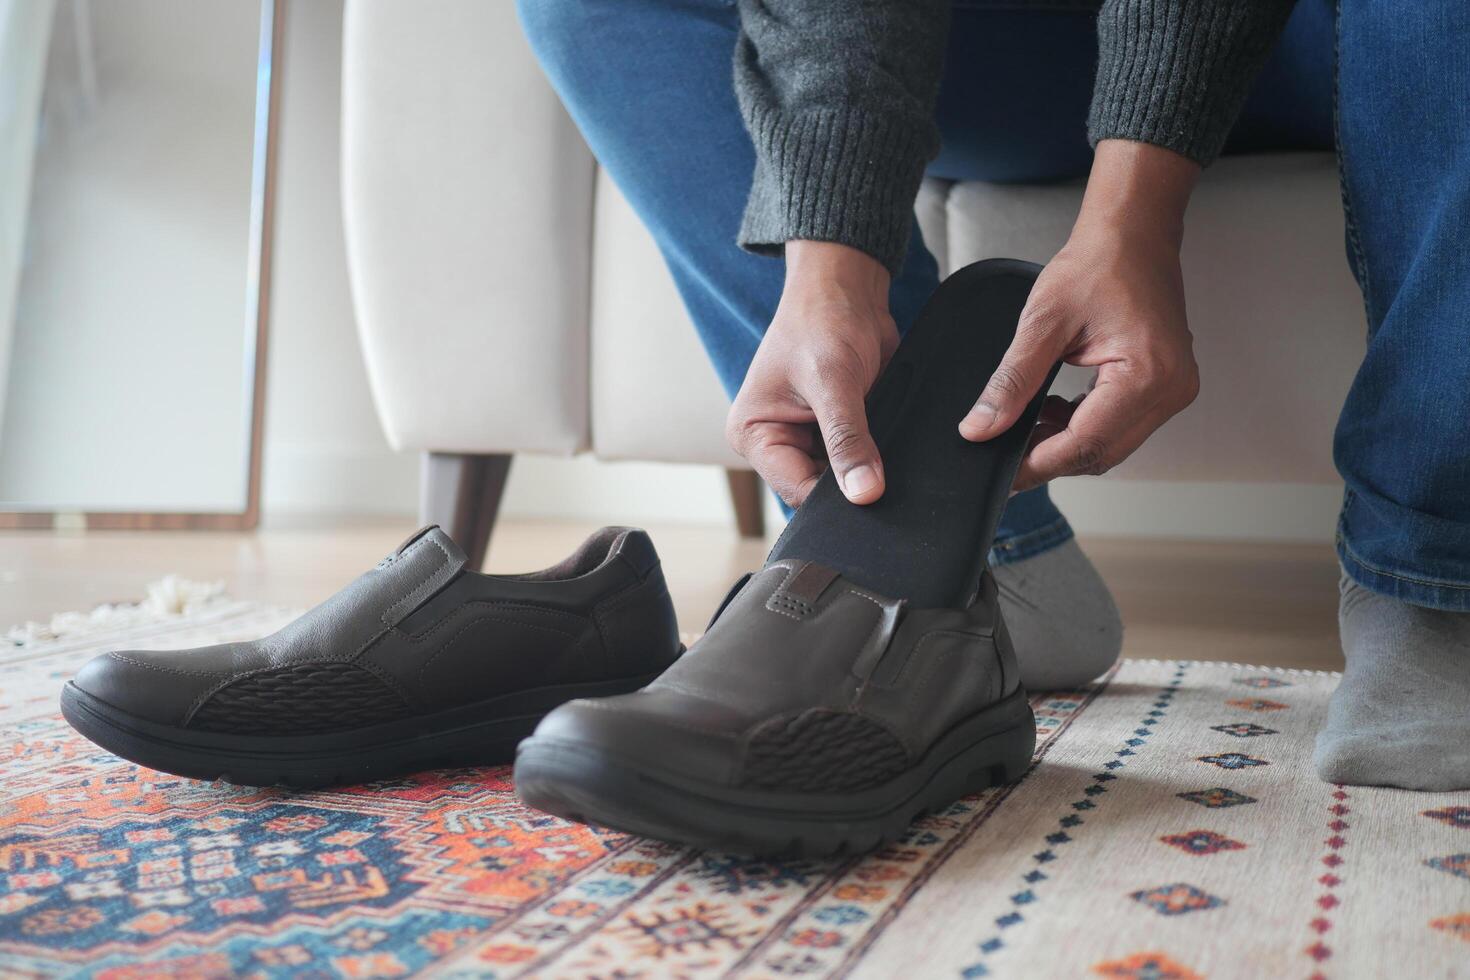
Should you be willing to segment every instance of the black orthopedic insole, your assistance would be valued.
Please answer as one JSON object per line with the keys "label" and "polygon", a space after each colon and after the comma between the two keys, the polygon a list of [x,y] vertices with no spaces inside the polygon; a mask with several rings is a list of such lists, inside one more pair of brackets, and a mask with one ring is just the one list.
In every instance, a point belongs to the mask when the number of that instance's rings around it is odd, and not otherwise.
{"label": "black orthopedic insole", "polygon": [[812,560],[833,567],[854,582],[921,607],[965,607],[974,597],[1013,481],[1056,367],[1013,428],[985,444],[966,441],[957,428],[1006,352],[1040,266],[1019,260],[992,259],[968,265],[949,276],[932,295],[867,398],[868,422],[883,461],[886,489],[879,501],[863,507],[847,501],[830,470],[820,480],[773,547],[767,562],[788,558]]}

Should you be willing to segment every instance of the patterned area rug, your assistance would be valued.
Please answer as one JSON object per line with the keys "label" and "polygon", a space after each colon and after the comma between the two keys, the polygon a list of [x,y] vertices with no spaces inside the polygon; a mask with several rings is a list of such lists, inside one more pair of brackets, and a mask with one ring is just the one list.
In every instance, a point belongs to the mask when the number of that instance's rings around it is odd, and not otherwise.
{"label": "patterned area rug", "polygon": [[74,735],[55,711],[57,688],[85,659],[106,648],[186,646],[263,634],[290,618],[287,612],[208,595],[188,612],[81,617],[58,629],[14,631],[0,670],[0,976],[33,976],[640,977],[1100,977],[1176,980],[1197,978],[1470,976],[1470,796],[1324,786],[1309,773],[1310,748],[1335,676],[1195,662],[1127,662],[1103,683],[1080,693],[1037,697],[1038,764],[1020,784],[963,800],[918,822],[900,843],[858,861],[765,863],[679,848],[569,824],[519,806],[506,769],[449,771],[328,792],[258,791],[173,778],[119,761]]}

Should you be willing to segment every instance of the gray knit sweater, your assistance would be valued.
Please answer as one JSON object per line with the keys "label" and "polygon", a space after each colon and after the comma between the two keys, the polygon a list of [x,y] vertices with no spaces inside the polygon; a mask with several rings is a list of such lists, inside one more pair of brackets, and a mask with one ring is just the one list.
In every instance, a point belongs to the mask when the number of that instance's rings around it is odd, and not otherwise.
{"label": "gray knit sweater", "polygon": [[[735,88],[756,152],[756,170],[738,241],[756,252],[778,254],[787,240],[808,239],[840,242],[864,250],[896,273],[905,255],[914,201],[925,166],[938,152],[939,135],[932,115],[942,72],[951,0],[738,0],[742,29],[735,57]],[[1256,74],[1288,17],[1293,0],[1103,0],[1098,16],[1099,63],[1088,125],[1090,141],[1119,138],[1157,144],[1208,165],[1218,153]],[[1098,8],[1097,0],[1028,0],[1031,5]]]}

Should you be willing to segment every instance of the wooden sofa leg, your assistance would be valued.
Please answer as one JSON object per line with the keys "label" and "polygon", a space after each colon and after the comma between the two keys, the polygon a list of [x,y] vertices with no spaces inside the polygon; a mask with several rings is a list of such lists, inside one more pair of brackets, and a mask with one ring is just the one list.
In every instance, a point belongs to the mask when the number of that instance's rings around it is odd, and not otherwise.
{"label": "wooden sofa leg", "polygon": [[512,458],[511,454],[467,454],[430,452],[423,455],[420,501],[420,522],[439,524],[465,553],[471,570],[479,570],[483,564],[501,500]]}
{"label": "wooden sofa leg", "polygon": [[764,485],[758,474],[751,470],[727,469],[726,475],[739,534],[744,538],[763,538],[765,533],[764,510]]}

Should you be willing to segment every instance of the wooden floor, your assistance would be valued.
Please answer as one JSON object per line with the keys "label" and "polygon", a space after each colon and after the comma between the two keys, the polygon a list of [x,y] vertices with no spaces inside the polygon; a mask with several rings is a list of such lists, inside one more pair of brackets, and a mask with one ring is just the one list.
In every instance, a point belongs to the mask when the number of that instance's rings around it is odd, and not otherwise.
{"label": "wooden floor", "polygon": [[[1336,562],[1328,546],[1094,539],[1082,542],[1117,596],[1126,627],[1125,656],[1220,660],[1292,667],[1340,669],[1336,630]],[[224,580],[231,595],[296,607],[314,605],[388,553],[414,529],[406,522],[366,521],[350,525],[271,529],[252,534],[205,532],[0,532],[0,632],[6,625],[141,596],[146,583],[171,573],[202,580]],[[683,630],[698,631],[738,575],[760,564],[767,544],[740,540],[730,527],[670,525],[650,528],[659,547]],[[507,523],[497,530],[487,562],[488,571],[524,571],[549,565],[567,554],[593,527],[573,524]]]}

